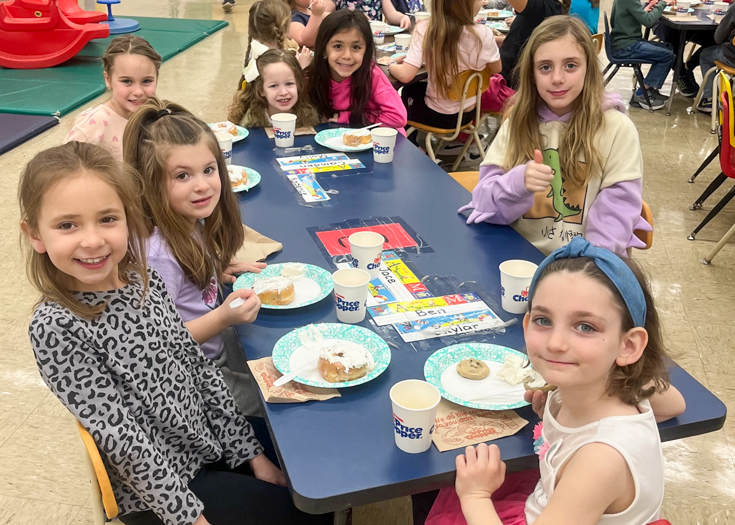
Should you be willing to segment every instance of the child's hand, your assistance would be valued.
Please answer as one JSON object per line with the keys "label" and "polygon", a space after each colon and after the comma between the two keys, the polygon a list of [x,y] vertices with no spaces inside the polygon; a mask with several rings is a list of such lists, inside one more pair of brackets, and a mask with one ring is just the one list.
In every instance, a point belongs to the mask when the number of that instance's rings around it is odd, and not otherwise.
{"label": "child's hand", "polygon": [[220,282],[228,284],[230,283],[234,283],[238,275],[247,272],[258,273],[268,265],[262,262],[253,262],[232,260],[227,268],[225,269],[220,277]]}
{"label": "child's hand", "polygon": [[411,25],[411,21],[409,17],[407,15],[403,15],[401,19],[400,18],[399,26],[403,29],[410,29]]}
{"label": "child's hand", "polygon": [[505,19],[506,26],[510,27],[514,20],[515,20],[515,16],[512,16]]}
{"label": "child's hand", "polygon": [[309,66],[313,59],[313,53],[308,47],[304,46],[299,50],[297,51],[296,56],[298,62],[301,68],[304,69]]}
{"label": "child's hand", "polygon": [[524,179],[525,187],[528,192],[541,192],[550,187],[550,184],[554,177],[553,171],[550,167],[543,164],[543,155],[538,149],[534,153],[534,160],[527,163],[527,167],[525,172]]}
{"label": "child's hand", "polygon": [[270,461],[264,454],[260,454],[260,455],[250,460],[249,464],[256,478],[263,481],[281,486],[286,487],[286,480],[283,472]]}
{"label": "child's hand", "polygon": [[328,118],[328,122],[335,123],[337,123],[339,119],[339,115],[340,114],[336,113],[329,119]]}
{"label": "child's hand", "polygon": [[[253,322],[256,318],[261,306],[261,301],[257,294],[251,289],[240,289],[234,291],[227,296],[224,301],[216,310],[222,317],[227,326],[231,326],[239,324],[248,324]],[[230,304],[238,298],[242,299],[244,303],[232,309]]]}
{"label": "child's hand", "polygon": [[456,461],[457,476],[455,486],[456,492],[461,502],[480,499],[489,499],[492,495],[502,484],[504,480],[506,467],[500,458],[499,448],[495,445],[480,444],[475,448],[471,446],[467,447],[464,455],[457,456]]}
{"label": "child's hand", "polygon": [[524,400],[531,404],[533,410],[539,418],[543,419],[543,417],[548,395],[546,392],[540,390],[534,391],[530,391],[528,390],[524,392]]}
{"label": "child's hand", "polygon": [[314,0],[311,6],[311,12],[313,16],[319,17],[323,15],[326,9],[326,5],[324,0]]}
{"label": "child's hand", "polygon": [[204,514],[201,514],[193,524],[194,525],[211,525],[205,517]]}
{"label": "child's hand", "polygon": [[394,59],[391,59],[391,63],[398,64],[403,64],[406,55],[401,55],[403,56],[399,56]]}

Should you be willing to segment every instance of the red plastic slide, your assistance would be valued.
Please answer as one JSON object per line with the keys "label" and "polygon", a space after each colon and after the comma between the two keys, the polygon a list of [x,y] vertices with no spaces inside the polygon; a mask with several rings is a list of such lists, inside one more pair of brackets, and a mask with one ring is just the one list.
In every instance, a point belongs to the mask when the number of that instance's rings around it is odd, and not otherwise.
{"label": "red plastic slide", "polygon": [[[102,22],[107,20],[107,16],[104,12],[92,11],[85,11],[80,8],[76,0],[59,0],[58,4],[61,11],[72,23],[81,24]],[[49,2],[41,0],[14,0],[5,4],[13,16],[17,18],[27,18],[36,17],[35,13],[38,12],[47,17],[50,9]]]}
{"label": "red plastic slide", "polygon": [[[105,24],[78,24],[71,22],[59,7],[59,0],[48,0],[44,2],[29,0],[21,0],[23,7],[19,8],[18,4],[19,0],[15,0],[12,4],[5,2],[0,3],[0,66],[15,69],[37,69],[55,66],[64,62],[75,56],[91,39],[109,37],[109,27]],[[38,6],[35,11],[28,10],[26,6]]]}

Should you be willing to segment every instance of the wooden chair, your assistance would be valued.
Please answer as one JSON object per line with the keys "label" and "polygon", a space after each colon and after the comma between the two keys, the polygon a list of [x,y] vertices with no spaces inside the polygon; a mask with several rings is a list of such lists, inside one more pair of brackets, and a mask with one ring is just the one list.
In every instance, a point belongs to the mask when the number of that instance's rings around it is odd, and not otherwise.
{"label": "wooden chair", "polygon": [[460,73],[450,87],[448,96],[449,100],[460,103],[460,107],[464,108],[468,93],[472,96],[476,96],[475,117],[469,124],[462,125],[463,112],[459,112],[455,128],[439,128],[409,120],[407,132],[408,137],[416,130],[421,130],[427,132],[425,143],[426,151],[432,161],[436,162],[436,157],[431,142],[432,137],[436,135],[439,140],[448,142],[454,140],[463,132],[470,135],[461,152],[452,166],[452,170],[456,170],[474,139],[482,156],[484,156],[484,149],[477,131],[481,118],[481,95],[488,89],[490,76],[489,66],[482,71],[476,71],[470,70]]}
{"label": "wooden chair", "polygon": [[596,45],[597,49],[597,54],[599,55],[602,49],[604,42],[604,34],[599,33],[597,34],[592,35],[592,38]]}
{"label": "wooden chair", "polygon": [[[454,172],[448,173],[452,178],[471,193],[479,181],[479,171],[468,171],[466,172]],[[639,249],[646,250],[651,248],[653,241],[653,231],[649,232],[641,230],[635,230],[633,234],[645,243],[645,247]],[[643,200],[641,213],[641,217],[649,223],[653,229],[653,216],[649,205]],[[732,232],[735,234],[735,225]]]}
{"label": "wooden chair", "polygon": [[93,517],[95,525],[104,525],[107,523],[121,523],[116,519],[118,515],[118,508],[109,478],[96,445],[92,437],[86,429],[77,420],[77,427],[86,452],[85,455],[85,462],[90,480],[91,484],[91,501],[93,512]]}

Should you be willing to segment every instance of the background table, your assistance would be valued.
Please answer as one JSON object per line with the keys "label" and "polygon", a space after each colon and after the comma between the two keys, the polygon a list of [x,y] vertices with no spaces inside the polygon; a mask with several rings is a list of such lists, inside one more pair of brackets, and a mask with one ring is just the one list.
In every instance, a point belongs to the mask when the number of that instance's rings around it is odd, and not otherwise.
{"label": "background table", "polygon": [[[259,232],[283,243],[283,251],[270,258],[269,262],[297,261],[328,267],[328,262],[305,228],[376,216],[402,217],[435,252],[407,255],[416,269],[425,275],[454,275],[460,281],[477,281],[499,301],[499,262],[516,257],[539,262],[543,255],[511,228],[485,224],[468,226],[456,209],[469,201],[469,194],[407,140],[399,135],[393,164],[373,164],[371,151],[349,155],[364,162],[365,170],[316,176],[325,189],[336,191],[326,207],[306,207],[299,199],[274,158],[288,155],[276,151],[262,130],[252,130],[249,138],[233,146],[233,164],[248,166],[262,173],[262,182],[248,193],[239,194],[243,221]],[[409,378],[423,378],[423,365],[430,354],[448,343],[435,339],[412,346],[404,343],[392,349],[392,363],[382,375],[364,385],[340,390],[342,398],[301,404],[265,404],[266,417],[297,507],[309,513],[323,513],[439,488],[453,483],[457,450],[440,453],[433,446],[427,453],[415,455],[403,453],[394,445],[389,390],[394,383]],[[316,305],[289,311],[261,310],[255,323],[237,328],[249,360],[269,356],[276,341],[292,329],[309,323],[336,322],[334,302],[330,296]],[[660,426],[663,441],[719,430],[725,421],[725,405],[675,364],[671,376],[688,401],[685,414]],[[510,472],[535,467],[538,462],[532,448],[532,428],[537,419],[528,406],[516,412],[531,423],[516,435],[495,441]],[[508,328],[504,335],[477,339],[521,350],[524,344],[520,323]],[[296,147],[314,144],[312,136],[296,137]],[[328,152],[315,144],[317,152]],[[506,318],[514,317],[495,309]]]}

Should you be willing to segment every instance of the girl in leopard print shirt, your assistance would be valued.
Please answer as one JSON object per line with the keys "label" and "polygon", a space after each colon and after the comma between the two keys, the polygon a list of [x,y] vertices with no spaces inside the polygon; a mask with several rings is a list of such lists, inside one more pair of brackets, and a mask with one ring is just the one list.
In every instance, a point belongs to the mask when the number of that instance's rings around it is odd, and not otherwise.
{"label": "girl in leopard print shirt", "polygon": [[293,507],[282,473],[265,455],[250,425],[239,412],[218,368],[206,358],[184,325],[158,273],[145,267],[143,229],[134,180],[102,147],[86,143],[72,142],[39,153],[27,166],[20,180],[19,196],[24,237],[28,242],[28,279],[41,294],[28,331],[42,379],[67,408],[93,436],[108,472],[123,524],[208,525],[286,523],[323,523],[329,517],[304,515]]}

